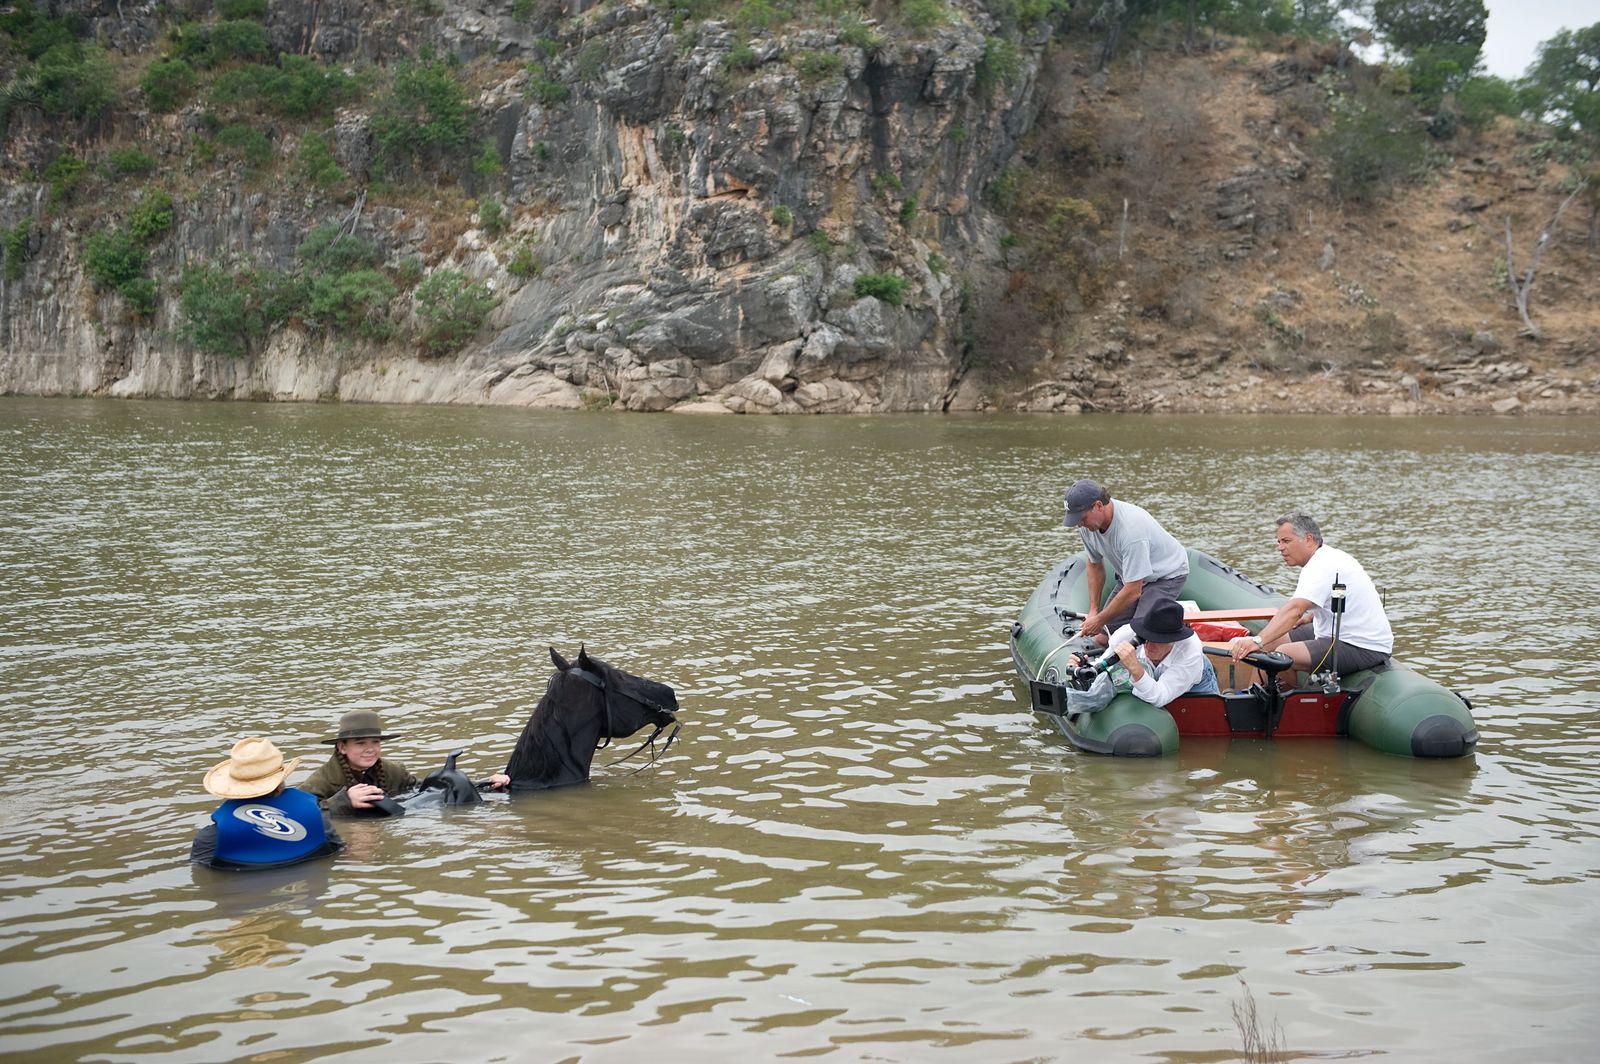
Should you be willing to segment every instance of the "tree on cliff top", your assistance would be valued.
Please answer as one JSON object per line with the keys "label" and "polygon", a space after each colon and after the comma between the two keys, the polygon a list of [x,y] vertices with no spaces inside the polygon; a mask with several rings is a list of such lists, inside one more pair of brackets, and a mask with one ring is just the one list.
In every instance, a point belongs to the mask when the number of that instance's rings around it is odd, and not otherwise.
{"label": "tree on cliff top", "polygon": [[1536,62],[1528,69],[1527,82],[1537,92],[1542,117],[1570,135],[1578,135],[1600,148],[1600,21],[1579,31],[1563,30],[1540,46]]}
{"label": "tree on cliff top", "polygon": [[1413,81],[1413,92],[1431,105],[1465,81],[1477,67],[1486,32],[1487,12],[1484,0],[1374,0],[1372,9],[1374,25],[1386,43],[1395,51],[1408,59]]}

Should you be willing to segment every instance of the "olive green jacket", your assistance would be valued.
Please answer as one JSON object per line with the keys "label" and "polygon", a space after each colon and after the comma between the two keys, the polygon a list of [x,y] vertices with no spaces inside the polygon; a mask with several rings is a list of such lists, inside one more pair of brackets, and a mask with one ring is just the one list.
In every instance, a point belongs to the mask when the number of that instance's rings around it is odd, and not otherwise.
{"label": "olive green jacket", "polygon": [[[343,767],[336,753],[310,777],[297,785],[300,789],[315,795],[323,807],[335,815],[361,815],[363,811],[355,809],[350,803]],[[416,788],[420,781],[395,760],[381,757],[373,768],[362,774],[358,782],[367,782],[379,786],[387,797],[394,797]]]}

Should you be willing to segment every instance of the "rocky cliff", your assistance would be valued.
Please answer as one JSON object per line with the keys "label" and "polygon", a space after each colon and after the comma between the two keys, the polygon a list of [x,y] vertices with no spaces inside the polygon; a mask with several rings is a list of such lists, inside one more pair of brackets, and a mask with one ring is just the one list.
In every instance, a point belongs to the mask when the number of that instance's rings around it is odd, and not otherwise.
{"label": "rocky cliff", "polygon": [[[259,6],[271,50],[375,79],[405,56],[446,56],[470,89],[474,127],[498,163],[394,180],[375,164],[374,90],[316,120],[259,119],[271,156],[249,165],[214,148],[215,117],[204,94],[167,114],[141,106],[139,74],[183,37],[167,5],[61,3],[116,60],[124,100],[100,119],[74,126],[14,108],[5,134],[0,229],[13,235],[0,288],[0,393],[461,403],[751,413],[977,410],[1590,410],[1600,401],[1596,284],[1578,231],[1559,233],[1540,284],[1549,337],[1529,350],[1507,350],[1517,326],[1494,279],[1498,217],[1514,209],[1525,240],[1559,200],[1558,173],[1519,165],[1517,137],[1455,146],[1466,165],[1443,168],[1449,198],[1434,185],[1361,209],[1331,201],[1305,146],[1334,55],[1286,58],[1215,43],[1196,57],[1142,50],[1105,72],[1057,34],[1066,16],[1024,26],[975,1],[945,5],[918,22],[826,17],[762,21],[743,7],[673,5],[298,0]],[[328,223],[375,245],[391,277],[451,267],[493,290],[495,309],[459,351],[427,354],[411,340],[417,307],[402,284],[381,338],[336,333],[297,316],[236,358],[187,343],[176,292],[186,263],[292,268],[306,233]],[[94,233],[123,222],[145,192],[91,185],[65,201],[47,175],[64,142],[91,165],[130,145],[160,161],[150,183],[173,197],[172,226],[148,249],[157,298],[146,316],[89,279],[84,248]],[[287,176],[308,137],[328,140],[344,180],[319,190]]]}
{"label": "rocky cliff", "polygon": [[[502,196],[511,224],[495,236],[464,226],[460,189],[389,192],[360,204],[327,203],[217,165],[187,182],[171,234],[153,250],[153,270],[169,292],[183,263],[207,256],[285,265],[312,224],[338,218],[379,240],[391,266],[412,257],[455,263],[496,290],[500,303],[472,343],[454,358],[422,358],[407,346],[321,338],[291,325],[246,359],[204,355],[176,340],[176,301],[164,298],[150,321],[136,321],[87,282],[80,259],[84,232],[106,221],[101,211],[50,212],[44,183],[11,182],[1,208],[6,226],[33,219],[33,245],[24,276],[4,283],[0,390],[19,393],[496,403],[562,408],[612,400],[630,410],[660,410],[703,401],[733,412],[944,410],[961,389],[960,291],[948,263],[972,273],[999,262],[1000,227],[980,197],[1034,118],[1035,47],[1004,83],[979,76],[992,19],[979,7],[913,38],[846,44],[827,26],[750,37],[715,19],[689,23],[649,3],[611,4],[540,26],[513,17],[511,4],[447,3],[426,19],[414,7],[348,2],[273,4],[267,24],[276,48],[336,63],[381,60],[428,47],[463,60],[478,90],[474,111],[504,160],[502,174],[465,180],[466,192]],[[133,110],[97,132],[100,145],[131,141],[182,167],[199,107],[168,117]],[[340,110],[332,139],[355,188],[364,185],[372,147],[366,114],[356,106]],[[127,13],[100,18],[97,32],[134,52],[154,46],[155,16]],[[14,122],[8,146],[13,167],[39,162],[44,131]],[[899,278],[899,299],[856,295],[863,274]],[[513,276],[508,259],[522,247],[536,255],[535,275]],[[294,131],[282,130],[272,148],[280,160],[292,158]],[[565,88],[540,97],[527,91],[535,75]]]}

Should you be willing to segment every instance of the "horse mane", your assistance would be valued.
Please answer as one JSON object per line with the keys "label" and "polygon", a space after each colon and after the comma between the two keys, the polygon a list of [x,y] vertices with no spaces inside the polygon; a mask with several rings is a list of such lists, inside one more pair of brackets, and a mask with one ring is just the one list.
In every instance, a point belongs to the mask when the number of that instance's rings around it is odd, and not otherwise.
{"label": "horse mane", "polygon": [[576,736],[567,719],[579,707],[576,702],[565,704],[557,703],[557,684],[564,674],[559,672],[550,678],[546,691],[531,713],[508,763],[506,772],[512,779],[512,788],[547,787],[569,782],[579,782],[587,778],[594,751],[595,739]]}

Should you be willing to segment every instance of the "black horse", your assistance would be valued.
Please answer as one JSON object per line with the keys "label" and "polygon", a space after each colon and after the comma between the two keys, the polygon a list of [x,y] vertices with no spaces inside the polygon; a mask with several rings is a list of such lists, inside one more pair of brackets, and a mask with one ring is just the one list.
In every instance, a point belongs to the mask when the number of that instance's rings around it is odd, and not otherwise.
{"label": "black horse", "polygon": [[612,739],[626,738],[649,726],[655,728],[639,748],[650,747],[665,729],[673,727],[662,749],[663,754],[676,737],[678,706],[674,690],[666,684],[639,677],[591,656],[581,647],[575,663],[569,663],[551,647],[550,654],[557,671],[551,676],[545,693],[530,715],[506,768],[512,792],[553,788],[587,781],[595,752],[608,746]]}
{"label": "black horse", "polygon": [[[649,726],[655,730],[623,761],[649,746],[655,759],[654,741],[669,727],[673,728],[660,752],[665,753],[677,735],[677,701],[672,687],[631,674],[589,654],[581,647],[576,663],[569,663],[551,647],[550,654],[557,671],[551,676],[544,694],[527,721],[505,770],[513,792],[545,789],[588,781],[594,754],[615,739],[626,738]],[[459,751],[448,757],[444,766],[424,778],[418,791],[389,802],[389,815],[445,805],[471,804],[480,801],[477,788],[454,764]]]}

